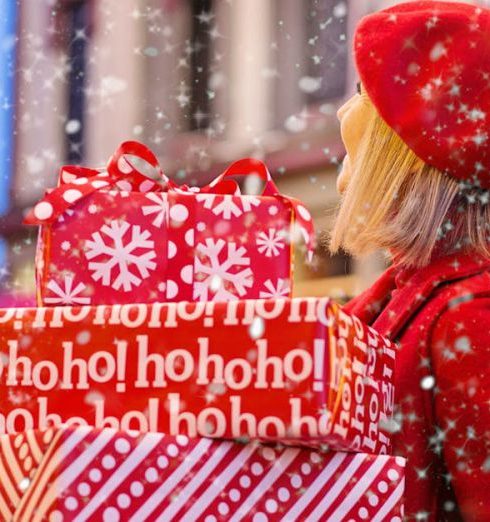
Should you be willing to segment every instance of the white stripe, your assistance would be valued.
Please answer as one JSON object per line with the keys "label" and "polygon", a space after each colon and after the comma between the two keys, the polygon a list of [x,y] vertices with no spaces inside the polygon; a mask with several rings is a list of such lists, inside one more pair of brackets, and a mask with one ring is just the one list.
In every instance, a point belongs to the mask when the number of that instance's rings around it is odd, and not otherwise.
{"label": "white stripe", "polygon": [[343,519],[359,500],[363,492],[364,492],[368,489],[379,474],[379,473],[386,464],[388,459],[387,457],[378,456],[369,468],[345,497],[341,503],[337,508],[330,516],[328,520],[330,522],[335,522]]}
{"label": "white stripe", "polygon": [[[109,430],[102,430],[99,434],[81,454],[59,475],[57,481],[65,487],[67,487],[85,470],[87,466],[107,445],[115,436],[116,432]],[[57,490],[57,494],[59,494],[59,484],[58,486]]]}
{"label": "white stripe", "polygon": [[21,470],[18,464],[17,459],[10,445],[10,437],[1,437],[1,444],[5,459],[9,466],[9,468],[13,474],[14,482],[18,484],[25,477]]}
{"label": "white stripe", "polygon": [[212,442],[210,439],[201,439],[198,443],[177,468],[163,483],[132,517],[129,522],[140,522],[146,519],[148,515],[152,513],[161,502],[175,487],[190,470],[208,449]]}
{"label": "white stripe", "polygon": [[31,452],[33,456],[35,461],[39,464],[41,461],[43,457],[43,453],[40,448],[38,444],[37,440],[32,430],[28,430],[26,433],[26,436],[28,440],[30,446]]}
{"label": "white stripe", "polygon": [[357,454],[352,460],[342,474],[335,482],[324,497],[320,500],[313,511],[308,518],[308,520],[319,520],[321,515],[326,511],[339,496],[344,493],[344,489],[348,482],[353,477],[357,470],[363,463],[367,456],[366,454]]}
{"label": "white stripe", "polygon": [[[393,508],[396,504],[402,498],[404,491],[405,482],[405,478],[403,478],[397,487],[390,496],[385,503],[380,509],[377,514],[373,517],[372,522],[383,522],[386,516],[391,512]],[[400,517],[401,519],[401,512]]]}
{"label": "white stripe", "polygon": [[386,348],[384,351],[384,353],[392,359],[395,359],[396,354],[395,350],[394,350],[390,348]]}
{"label": "white stripe", "polygon": [[0,513],[4,516],[4,520],[7,521],[7,520],[11,520],[12,514],[12,513],[6,502],[1,494],[0,495]]}
{"label": "white stripe", "polygon": [[[113,438],[116,433],[114,430],[102,430],[96,438],[89,445],[86,450],[81,453],[62,473],[61,472],[43,497],[43,507],[49,507],[60,494],[60,488],[65,491],[81,473],[85,470],[88,465],[104,448]],[[59,448],[63,452],[63,443]],[[65,455],[70,454],[67,451]],[[65,461],[61,464],[67,464]]]}
{"label": "white stripe", "polygon": [[[35,515],[37,514],[40,507],[38,504],[38,496],[44,491],[46,482],[50,479],[52,474],[63,460],[66,455],[87,436],[90,431],[91,430],[84,427],[75,430],[72,433],[64,443],[64,453],[61,449],[61,446],[50,456],[46,466],[42,468],[42,473],[37,480],[38,474],[35,476],[36,484],[32,490],[32,494],[23,498],[29,502],[25,508],[27,515],[32,514],[35,509],[37,511],[33,516],[32,522],[39,520],[39,517],[43,515],[40,513],[36,520]],[[62,437],[65,430],[60,430],[58,433],[58,437]],[[51,443],[51,445],[55,444],[57,439],[55,438]],[[21,501],[21,505],[25,504]]]}
{"label": "white stripe", "polygon": [[211,484],[205,491],[200,498],[196,500],[190,509],[186,513],[185,521],[196,520],[215,498],[222,492],[224,487],[233,479],[244,464],[257,449],[251,444],[247,444],[234,459]]}
{"label": "white stripe", "polygon": [[[234,444],[227,442],[223,442],[218,447],[212,456],[207,461],[205,465],[196,473],[191,481],[179,492],[178,496],[158,517],[157,522],[168,522],[179,511],[196,490],[199,488],[212,472],[219,464]],[[186,511],[186,520],[193,520],[191,513],[193,509]],[[218,478],[213,481],[220,484],[220,491],[223,486]],[[193,507],[199,505],[199,501],[195,501]]]}
{"label": "white stripe", "polygon": [[299,498],[298,500],[285,515],[281,520],[283,522],[287,522],[293,520],[298,520],[299,515],[304,511],[318,493],[324,486],[325,484],[338,469],[347,456],[347,453],[340,452],[335,454],[331,460],[315,480]]}
{"label": "white stripe", "polygon": [[15,504],[19,503],[20,498],[15,487],[12,483],[10,479],[7,471],[4,467],[2,462],[0,458],[0,482],[3,486],[12,503]]}
{"label": "white stripe", "polygon": [[253,507],[260,499],[263,495],[267,493],[276,480],[282,475],[284,471],[296,457],[300,451],[299,449],[286,449],[279,459],[275,461],[273,465],[269,471],[248,497],[246,499],[230,520],[230,522],[239,522]]}
{"label": "white stripe", "polygon": [[149,435],[145,435],[135,448],[93,497],[89,503],[84,508],[73,520],[73,522],[81,522],[87,520],[100,505],[107,500],[110,495],[134,470],[161,441],[164,435],[154,433]]}

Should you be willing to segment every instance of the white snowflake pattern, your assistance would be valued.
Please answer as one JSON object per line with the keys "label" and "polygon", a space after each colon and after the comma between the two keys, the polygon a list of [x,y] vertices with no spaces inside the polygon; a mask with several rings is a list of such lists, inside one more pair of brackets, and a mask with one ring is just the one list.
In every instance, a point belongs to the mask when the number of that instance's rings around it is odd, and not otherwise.
{"label": "white snowflake pattern", "polygon": [[143,215],[148,216],[146,215],[156,214],[156,215],[152,223],[154,226],[160,228],[164,224],[168,224],[169,214],[169,205],[168,201],[167,194],[157,193],[152,192],[145,195],[150,200],[155,204],[142,206]]}
{"label": "white snowflake pattern", "polygon": [[90,297],[80,295],[86,287],[83,283],[79,283],[74,287],[74,279],[73,275],[65,275],[62,286],[54,280],[48,281],[47,288],[55,295],[44,298],[44,302],[48,304],[70,305],[73,304],[90,304]]}
{"label": "white snowflake pattern", "polygon": [[290,288],[289,280],[287,279],[278,278],[275,286],[271,279],[268,279],[264,284],[264,288],[267,290],[261,290],[259,296],[261,298],[274,298],[289,297],[291,289]]}
{"label": "white snowflake pattern", "polygon": [[[237,247],[235,242],[227,242],[222,239],[215,240],[208,237],[205,242],[197,245],[196,250],[198,255],[195,259],[194,270],[195,274],[194,293],[194,298],[203,301],[223,301],[236,300],[246,295],[246,288],[250,288],[253,284],[253,273],[250,267],[250,258],[246,256],[247,252],[244,246]],[[236,271],[236,267],[247,266],[244,270]],[[215,295],[210,296],[210,292]]]}
{"label": "white snowflake pattern", "polygon": [[[260,199],[253,196],[238,197],[230,195],[219,196],[215,194],[197,194],[196,197],[198,202],[203,202],[204,208],[211,210],[217,216],[222,215],[222,219],[229,220],[233,216],[237,217],[241,215],[245,212],[250,212],[252,208],[260,205]],[[215,203],[216,197],[219,197],[219,201]]]}
{"label": "white snowflake pattern", "polygon": [[[99,261],[90,261],[89,270],[93,271],[92,277],[95,281],[102,280],[102,285],[118,290],[122,287],[125,292],[130,291],[133,286],[139,286],[143,279],[150,277],[149,271],[156,269],[156,264],[153,260],[156,256],[154,249],[154,241],[150,239],[152,235],[146,230],[142,230],[139,225],[131,225],[124,221],[111,221],[110,225],[104,224],[99,231],[92,234],[92,240],[87,240],[85,254],[88,260],[96,258],[103,258]],[[129,269],[133,266],[137,269],[138,275]],[[129,230],[131,237],[129,241],[126,235]],[[101,231],[106,236],[107,244],[102,236]]]}
{"label": "white snowflake pattern", "polygon": [[60,215],[57,219],[57,220],[59,223],[63,223],[65,220],[66,216],[70,217],[74,214],[74,210],[69,208],[65,210],[63,214]]}
{"label": "white snowflake pattern", "polygon": [[257,237],[256,242],[258,246],[258,251],[263,254],[267,257],[275,257],[279,255],[284,247],[284,233],[278,232],[275,228],[271,228],[266,232],[263,231],[259,233]]}

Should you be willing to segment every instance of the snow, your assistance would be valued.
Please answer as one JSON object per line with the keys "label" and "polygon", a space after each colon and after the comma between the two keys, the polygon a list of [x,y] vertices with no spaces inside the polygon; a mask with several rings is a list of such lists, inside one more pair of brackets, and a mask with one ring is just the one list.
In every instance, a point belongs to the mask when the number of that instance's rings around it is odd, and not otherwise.
{"label": "snow", "polygon": [[65,132],[68,134],[74,134],[78,132],[81,128],[81,124],[79,120],[70,120],[66,123],[65,128]]}
{"label": "snow", "polygon": [[322,78],[316,77],[305,76],[300,79],[298,84],[301,91],[308,93],[312,93],[320,89],[322,81]]}
{"label": "snow", "polygon": [[284,124],[285,128],[289,131],[295,133],[301,132],[305,130],[307,126],[306,118],[300,116],[294,115],[290,115],[286,120]]}

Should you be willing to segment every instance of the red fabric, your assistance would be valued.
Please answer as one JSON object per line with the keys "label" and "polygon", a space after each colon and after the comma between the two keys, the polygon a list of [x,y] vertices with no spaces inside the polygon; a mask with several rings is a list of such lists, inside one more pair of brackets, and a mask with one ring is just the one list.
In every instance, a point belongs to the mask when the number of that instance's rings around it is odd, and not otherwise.
{"label": "red fabric", "polygon": [[[369,289],[345,306],[346,311],[368,322],[382,334],[399,343],[395,376],[395,418],[401,425],[394,438],[395,454],[407,456],[406,520],[457,520],[490,521],[490,503],[487,498],[490,482],[489,452],[490,442],[490,304],[490,260],[473,255],[452,255],[434,260],[429,266],[419,270],[392,267]],[[372,314],[372,304],[386,303],[380,314]],[[449,477],[452,486],[447,486]]]}
{"label": "red fabric", "polygon": [[355,61],[363,84],[370,98],[385,121],[422,160],[459,179],[471,181],[490,189],[490,142],[488,132],[490,108],[490,10],[465,3],[430,1],[419,1],[400,4],[364,17],[357,27],[354,42]]}

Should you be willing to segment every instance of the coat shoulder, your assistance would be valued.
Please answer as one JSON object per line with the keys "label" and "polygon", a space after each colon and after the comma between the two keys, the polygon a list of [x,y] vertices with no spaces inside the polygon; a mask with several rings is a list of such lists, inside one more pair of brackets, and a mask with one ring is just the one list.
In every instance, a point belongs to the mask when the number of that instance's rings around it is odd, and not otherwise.
{"label": "coat shoulder", "polygon": [[455,372],[461,364],[468,366],[472,361],[475,365],[475,370],[482,364],[488,368],[490,361],[490,288],[488,292],[475,295],[469,293],[453,296],[447,302],[445,307],[433,324],[431,329],[430,342],[433,360],[437,364],[444,364],[445,374],[451,369],[452,364],[456,365]]}
{"label": "coat shoulder", "polygon": [[447,300],[445,308],[434,323],[429,345],[434,383],[435,412],[446,465],[462,514],[470,520],[490,520],[490,506],[487,501],[488,474],[490,466],[486,444],[490,439],[490,354],[490,276],[482,274],[455,285],[455,292]]}
{"label": "coat shoulder", "polygon": [[433,321],[430,330],[430,343],[434,360],[447,362],[459,360],[459,355],[470,355],[470,350],[464,347],[472,343],[475,347],[481,346],[478,351],[490,349],[490,324],[490,273],[485,271],[479,274],[458,281],[454,281],[442,288],[435,294],[432,304]]}
{"label": "coat shoulder", "polygon": [[490,308],[489,304],[490,296],[490,272],[485,271],[478,274],[457,280],[444,283],[435,291],[434,296],[430,299],[438,309],[437,320],[434,324],[438,324],[440,328],[445,326],[447,328],[451,326],[457,318],[463,318],[467,321],[472,318],[474,311],[478,316],[490,314]]}

